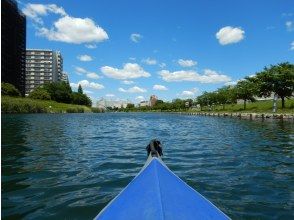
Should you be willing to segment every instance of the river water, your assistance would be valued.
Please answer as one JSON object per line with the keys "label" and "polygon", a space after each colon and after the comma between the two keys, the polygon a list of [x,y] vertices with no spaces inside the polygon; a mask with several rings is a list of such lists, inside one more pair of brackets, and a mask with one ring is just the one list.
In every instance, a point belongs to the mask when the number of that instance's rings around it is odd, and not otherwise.
{"label": "river water", "polygon": [[103,207],[123,189],[141,169],[146,159],[145,147],[151,139],[157,138],[162,141],[164,148],[164,161],[171,170],[233,219],[293,219],[294,195],[294,160],[294,123],[282,121],[254,121],[225,118],[153,113],[107,113],[103,114],[48,114],[2,115],[2,177],[2,219],[93,219]]}

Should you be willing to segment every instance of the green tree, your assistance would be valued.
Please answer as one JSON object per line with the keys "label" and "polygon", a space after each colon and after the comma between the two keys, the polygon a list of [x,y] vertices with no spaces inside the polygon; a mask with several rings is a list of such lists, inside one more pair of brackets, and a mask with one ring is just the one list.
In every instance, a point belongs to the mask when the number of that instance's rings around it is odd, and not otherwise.
{"label": "green tree", "polygon": [[78,92],[79,94],[83,94],[83,90],[81,85],[79,84],[78,88]]}
{"label": "green tree", "polygon": [[39,87],[37,88],[30,93],[28,97],[34,99],[46,100],[50,100],[51,98],[49,93],[48,92],[48,91],[41,87]]}
{"label": "green tree", "polygon": [[1,95],[11,96],[18,97],[16,96],[21,96],[21,95],[17,88],[13,85],[8,83],[1,83]]}
{"label": "green tree", "polygon": [[255,101],[254,96],[257,92],[256,84],[253,82],[247,79],[245,79],[238,82],[235,88],[236,88],[236,96],[239,100],[240,99],[244,100],[244,111],[246,108],[246,102],[249,101]]}
{"label": "green tree", "polygon": [[92,102],[90,98],[85,94],[82,94],[78,92],[74,92],[71,94],[72,102],[73,104],[84,105],[88,106],[92,106]]}
{"label": "green tree", "polygon": [[223,107],[224,110],[226,104],[235,103],[237,98],[236,99],[236,95],[234,87],[230,86],[226,86],[221,88],[216,91],[216,95],[217,103],[221,104]]}
{"label": "green tree", "polygon": [[71,103],[72,101],[72,95],[71,97],[72,91],[70,86],[68,83],[61,81],[63,82],[57,82],[44,84],[43,88],[50,94],[52,100],[59,102],[66,103]]}
{"label": "green tree", "polygon": [[256,84],[258,88],[258,96],[262,97],[260,96],[268,97],[273,93],[278,95],[282,100],[282,108],[286,107],[285,106],[285,98],[289,98],[289,97],[293,96],[294,88],[294,65],[287,62],[286,63],[282,63],[277,65],[273,65],[268,68],[266,66],[262,72],[255,74],[257,75],[250,80],[255,83],[257,83]]}

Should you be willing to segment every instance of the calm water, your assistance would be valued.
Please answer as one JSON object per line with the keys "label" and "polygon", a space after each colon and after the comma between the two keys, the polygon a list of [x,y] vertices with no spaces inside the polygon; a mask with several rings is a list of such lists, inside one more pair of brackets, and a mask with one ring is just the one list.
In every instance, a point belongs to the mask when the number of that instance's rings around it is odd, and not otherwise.
{"label": "calm water", "polygon": [[142,167],[146,159],[145,147],[151,138],[159,138],[164,144],[164,161],[177,175],[234,219],[293,219],[294,189],[293,161],[294,151],[294,123],[286,122],[270,122],[252,121],[224,118],[163,114],[123,113],[108,113],[106,114],[55,114],[11,115],[2,115],[2,218],[9,219],[91,219],[115,196],[126,186]]}

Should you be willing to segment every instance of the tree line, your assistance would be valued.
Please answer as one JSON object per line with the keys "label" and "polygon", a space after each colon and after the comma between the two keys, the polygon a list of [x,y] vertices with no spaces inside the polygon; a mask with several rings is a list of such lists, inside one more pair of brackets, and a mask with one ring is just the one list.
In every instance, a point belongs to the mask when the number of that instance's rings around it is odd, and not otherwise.
{"label": "tree line", "polygon": [[[81,85],[79,85],[78,90],[77,92],[73,92],[68,82],[53,82],[51,83],[47,83],[38,87],[31,92],[28,96],[28,98],[34,99],[45,100],[51,100],[62,103],[73,104],[81,105],[92,106],[92,102],[90,98],[85,94],[83,92]],[[1,83],[1,94],[3,95],[12,96],[16,97],[20,95],[19,91],[12,85],[8,83]]]}
{"label": "tree line", "polygon": [[236,104],[238,100],[243,100],[244,105],[243,108],[246,109],[246,105],[248,101],[255,102],[257,97],[269,97],[273,95],[282,100],[282,108],[285,108],[285,99],[288,98],[293,97],[294,91],[294,65],[287,62],[266,67],[261,71],[256,73],[254,76],[246,77],[243,79],[238,81],[236,85],[225,86],[212,92],[205,92],[194,100],[190,99],[175,99],[170,102],[165,102],[161,100],[157,100],[156,104],[152,107],[148,106],[135,107],[134,105],[128,105],[125,111],[148,111],[152,110],[173,111],[177,111],[184,110],[192,106],[200,106],[201,110],[206,109],[214,110],[214,107],[221,105],[224,111],[227,104]]}
{"label": "tree line", "polygon": [[201,108],[206,107],[212,108],[215,105],[222,105],[224,110],[226,104],[232,104],[236,103],[238,99],[244,100],[244,109],[246,109],[246,103],[249,101],[255,102],[255,97],[269,97],[273,95],[282,100],[282,108],[285,108],[285,99],[288,98],[293,97],[294,91],[294,65],[287,62],[276,65],[272,65],[264,68],[261,72],[257,72],[254,76],[247,77],[237,82],[236,86],[227,86],[220,88],[215,91],[211,92],[205,92],[200,96],[197,97],[196,102]]}

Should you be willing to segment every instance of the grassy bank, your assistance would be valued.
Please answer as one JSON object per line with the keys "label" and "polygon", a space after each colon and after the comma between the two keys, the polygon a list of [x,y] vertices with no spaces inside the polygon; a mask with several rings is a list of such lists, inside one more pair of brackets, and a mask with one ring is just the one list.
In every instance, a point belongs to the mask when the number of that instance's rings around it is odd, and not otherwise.
{"label": "grassy bank", "polygon": [[1,99],[1,113],[77,113],[92,112],[91,108],[86,106],[77,105],[61,103],[58,103],[54,101],[37,100],[33,99],[25,98],[19,98],[6,96],[2,96]]}
{"label": "grassy bank", "polygon": [[[265,101],[262,101],[250,102],[246,104],[246,110],[244,110],[244,105],[242,104],[225,105],[225,107],[221,106],[214,106],[210,111],[209,108],[203,108],[202,111],[207,112],[220,112],[218,113],[227,112],[242,112],[247,113],[245,112],[252,113],[272,113],[272,111],[273,101],[269,100]],[[294,99],[287,99],[285,103],[285,107],[283,110],[281,100],[278,100],[277,105],[277,113],[287,113],[294,114]],[[195,110],[188,110],[191,111],[197,111]]]}

